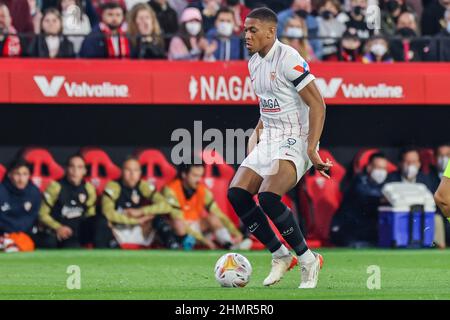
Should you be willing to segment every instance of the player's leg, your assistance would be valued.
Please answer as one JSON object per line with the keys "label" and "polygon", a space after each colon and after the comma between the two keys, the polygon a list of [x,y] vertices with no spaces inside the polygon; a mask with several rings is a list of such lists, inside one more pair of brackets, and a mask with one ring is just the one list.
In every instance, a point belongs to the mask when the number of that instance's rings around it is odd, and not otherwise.
{"label": "player's leg", "polygon": [[282,244],[272,229],[265,214],[264,213],[254,200],[253,197],[258,191],[263,180],[263,178],[250,168],[241,166],[237,171],[230,185],[228,192],[228,198],[238,216],[243,223],[249,230],[269,251],[273,253],[282,248],[286,249]]}
{"label": "player's leg", "polygon": [[156,215],[152,221],[152,228],[155,229],[160,240],[164,247],[171,249],[178,249],[180,246],[177,241],[175,234],[172,228],[165,217],[161,215]]}
{"label": "player's leg", "polygon": [[216,241],[222,246],[227,249],[230,249],[233,243],[231,235],[228,230],[222,223],[218,217],[212,214],[211,214],[201,220],[206,226],[207,230],[211,232],[215,235]]}
{"label": "player's leg", "polygon": [[171,225],[175,234],[178,243],[182,246],[184,250],[190,250],[194,248],[196,241],[195,239],[192,235],[188,234],[187,229],[186,222],[184,219],[180,218],[174,218],[172,219],[171,220]]}
{"label": "player's leg", "polygon": [[[317,275],[321,262],[322,258],[309,250],[301,230],[290,209],[281,201],[281,197],[294,187],[297,182],[297,170],[294,163],[289,160],[283,160],[279,159],[274,165],[278,167],[275,174],[266,177],[262,183],[258,194],[258,198],[261,206],[264,211],[271,219],[284,238],[296,253],[299,258],[300,265],[302,266],[302,282],[301,287],[315,287],[317,283]],[[269,275],[267,281],[269,284],[272,280]]]}

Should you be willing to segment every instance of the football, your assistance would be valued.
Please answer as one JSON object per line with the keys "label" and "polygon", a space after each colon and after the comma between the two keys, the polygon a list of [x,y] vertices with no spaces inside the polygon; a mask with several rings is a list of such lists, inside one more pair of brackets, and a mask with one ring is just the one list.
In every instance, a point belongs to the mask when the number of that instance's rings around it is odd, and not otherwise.
{"label": "football", "polygon": [[219,284],[223,287],[243,287],[247,285],[250,279],[252,271],[252,267],[250,263],[247,258],[240,254],[236,253],[227,253],[219,258],[215,266],[214,273],[215,271],[215,277]]}

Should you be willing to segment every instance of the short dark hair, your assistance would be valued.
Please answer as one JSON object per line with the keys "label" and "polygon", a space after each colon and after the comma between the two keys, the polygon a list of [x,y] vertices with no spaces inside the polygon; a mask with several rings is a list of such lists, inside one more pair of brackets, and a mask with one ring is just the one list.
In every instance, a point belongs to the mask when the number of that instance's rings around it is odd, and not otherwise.
{"label": "short dark hair", "polygon": [[100,6],[100,10],[102,14],[106,10],[110,10],[120,8],[124,14],[125,12],[125,8],[123,8],[119,3],[112,1],[114,2],[109,2],[105,3]]}
{"label": "short dark hair", "polygon": [[272,10],[269,8],[265,7],[261,7],[259,8],[253,9],[247,16],[247,18],[251,18],[258,19],[265,22],[272,22],[276,24],[278,23],[278,19],[276,13]]}
{"label": "short dark hair", "polygon": [[8,166],[8,173],[10,173],[15,170],[23,167],[27,168],[31,173],[31,164],[28,162],[22,157],[17,157],[10,162]]}
{"label": "short dark hair", "polygon": [[381,158],[382,159],[387,159],[385,154],[382,152],[376,152],[372,154],[369,158],[369,159],[368,163],[372,164],[374,160],[377,159]]}
{"label": "short dark hair", "polygon": [[198,161],[195,161],[192,163],[187,164],[183,163],[179,165],[177,169],[178,173],[178,176],[180,179],[183,173],[188,174],[193,167],[204,167],[204,165],[203,161],[199,161],[199,159],[196,160]]}
{"label": "short dark hair", "polygon": [[400,150],[399,159],[401,161],[403,161],[405,155],[410,152],[417,152],[417,155],[418,153],[420,157],[420,152],[418,148],[414,146],[409,146],[405,147]]}
{"label": "short dark hair", "polygon": [[66,163],[66,167],[68,167],[69,166],[71,161],[76,158],[78,158],[82,159],[85,164],[86,164],[84,157],[79,153],[75,153],[71,155],[67,158]]}
{"label": "short dark hair", "polygon": [[124,160],[122,163],[122,167],[129,161],[135,161],[139,163],[140,164],[139,158],[137,156],[133,155],[128,155]]}
{"label": "short dark hair", "polygon": [[216,16],[216,20],[218,16],[222,13],[226,13],[230,14],[234,16],[234,11],[229,7],[226,6],[222,7],[217,11]]}

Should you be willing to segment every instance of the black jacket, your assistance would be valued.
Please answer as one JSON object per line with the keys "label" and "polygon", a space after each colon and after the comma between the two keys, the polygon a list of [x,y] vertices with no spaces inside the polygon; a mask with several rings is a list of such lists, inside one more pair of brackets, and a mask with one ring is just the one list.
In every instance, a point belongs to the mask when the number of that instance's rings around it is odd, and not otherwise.
{"label": "black jacket", "polygon": [[[39,58],[49,58],[49,50],[45,39],[45,35],[41,34],[35,36],[30,45],[29,50],[29,56]],[[75,57],[75,54],[72,42],[68,40],[66,36],[62,35],[60,37],[60,44],[58,53],[55,58],[71,58]]]}
{"label": "black jacket", "polygon": [[136,46],[132,46],[131,55],[132,58],[139,59],[166,59],[166,55],[165,48],[153,42],[144,42],[140,40],[142,39],[138,39]]}

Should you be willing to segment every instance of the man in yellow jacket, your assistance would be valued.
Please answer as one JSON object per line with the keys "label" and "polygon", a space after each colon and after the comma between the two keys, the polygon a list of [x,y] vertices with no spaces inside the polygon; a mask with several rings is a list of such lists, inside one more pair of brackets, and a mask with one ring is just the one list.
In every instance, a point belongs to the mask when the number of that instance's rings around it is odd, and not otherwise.
{"label": "man in yellow jacket", "polygon": [[449,220],[450,222],[450,161],[449,161],[446,168],[439,186],[435,194],[435,199],[436,203],[439,207],[444,216],[446,216]]}

